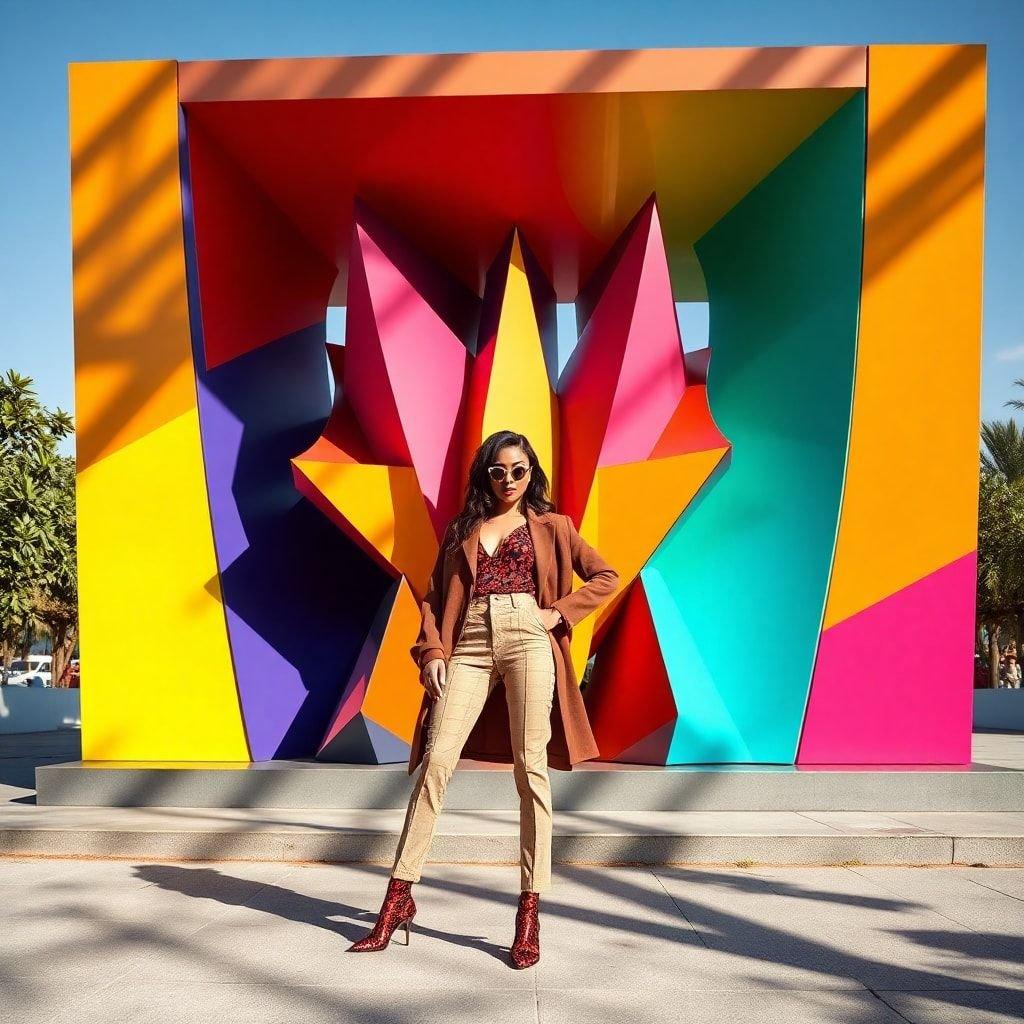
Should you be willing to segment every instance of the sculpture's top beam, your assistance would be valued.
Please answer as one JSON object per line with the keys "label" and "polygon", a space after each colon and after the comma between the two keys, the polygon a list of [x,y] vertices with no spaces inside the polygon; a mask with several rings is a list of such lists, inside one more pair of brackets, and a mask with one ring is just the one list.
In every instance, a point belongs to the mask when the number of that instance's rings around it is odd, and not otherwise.
{"label": "sculpture's top beam", "polygon": [[786,89],[854,88],[866,86],[866,46],[812,46],[592,51],[491,52],[182,62],[179,67],[180,98],[182,102],[531,94]]}

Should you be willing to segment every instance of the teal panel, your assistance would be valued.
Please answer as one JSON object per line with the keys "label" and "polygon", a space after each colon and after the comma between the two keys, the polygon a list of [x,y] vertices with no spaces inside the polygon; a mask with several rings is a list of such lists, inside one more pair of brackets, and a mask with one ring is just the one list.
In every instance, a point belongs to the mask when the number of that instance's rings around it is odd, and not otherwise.
{"label": "teal panel", "polygon": [[717,686],[710,666],[702,655],[701,647],[694,636],[673,597],[667,582],[650,562],[640,573],[656,627],[667,672],[679,707],[680,688],[675,681],[685,679],[685,713],[678,718],[670,745],[668,763],[680,763],[674,759],[674,750],[690,751],[689,760],[710,763],[754,760],[743,735]]}
{"label": "teal panel", "polygon": [[734,447],[728,462],[703,487],[644,570],[644,580],[680,714],[668,756],[669,763],[738,762],[793,764],[813,667],[834,550],[848,441],[860,286],[864,175],[865,103],[862,91],[842,107],[704,236],[695,246],[709,286],[712,352],[707,389],[714,418]]}

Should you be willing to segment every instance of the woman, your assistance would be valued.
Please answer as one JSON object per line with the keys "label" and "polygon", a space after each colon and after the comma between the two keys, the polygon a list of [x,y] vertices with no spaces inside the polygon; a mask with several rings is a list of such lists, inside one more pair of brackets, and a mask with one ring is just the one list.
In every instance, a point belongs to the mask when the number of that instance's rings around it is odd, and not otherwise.
{"label": "woman", "polygon": [[[471,463],[464,507],[446,528],[423,602],[420,632],[410,652],[419,666],[425,692],[410,754],[410,774],[422,758],[422,766],[412,792],[382,908],[372,932],[349,948],[352,952],[384,949],[396,927],[405,924],[407,938],[416,909],[410,886],[420,878],[447,785],[461,755],[511,763],[520,802],[521,887],[510,962],[521,969],[539,960],[538,894],[550,888],[551,836],[551,795],[548,766],[570,771],[574,763],[599,756],[572,667],[569,644],[574,625],[597,608],[615,590],[619,576],[579,534],[569,517],[556,512],[548,496],[548,481],[525,435],[499,430],[482,442]],[[573,571],[587,582],[577,590],[572,589]]]}

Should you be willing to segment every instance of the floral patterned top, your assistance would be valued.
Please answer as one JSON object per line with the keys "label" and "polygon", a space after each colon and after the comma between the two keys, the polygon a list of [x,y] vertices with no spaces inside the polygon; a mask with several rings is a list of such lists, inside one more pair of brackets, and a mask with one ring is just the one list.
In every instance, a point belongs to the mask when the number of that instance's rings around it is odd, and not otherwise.
{"label": "floral patterned top", "polygon": [[492,556],[488,554],[482,543],[478,543],[478,549],[475,594],[524,592],[536,595],[536,586],[534,576],[534,549],[527,522],[525,522],[505,536]]}

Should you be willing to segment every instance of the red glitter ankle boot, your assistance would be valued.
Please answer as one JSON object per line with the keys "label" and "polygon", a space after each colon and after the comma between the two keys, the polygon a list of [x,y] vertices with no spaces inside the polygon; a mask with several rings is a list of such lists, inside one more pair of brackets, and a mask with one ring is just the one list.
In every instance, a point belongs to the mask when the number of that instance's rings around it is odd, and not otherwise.
{"label": "red glitter ankle boot", "polygon": [[538,905],[540,894],[530,891],[521,891],[516,918],[515,938],[510,953],[512,965],[519,970],[536,964],[540,957]]}
{"label": "red glitter ankle boot", "polygon": [[384,949],[388,944],[395,929],[404,924],[406,932],[406,945],[409,944],[410,926],[416,912],[416,906],[411,893],[411,881],[391,877],[376,924],[372,930],[362,939],[351,945],[346,951],[376,951]]}

